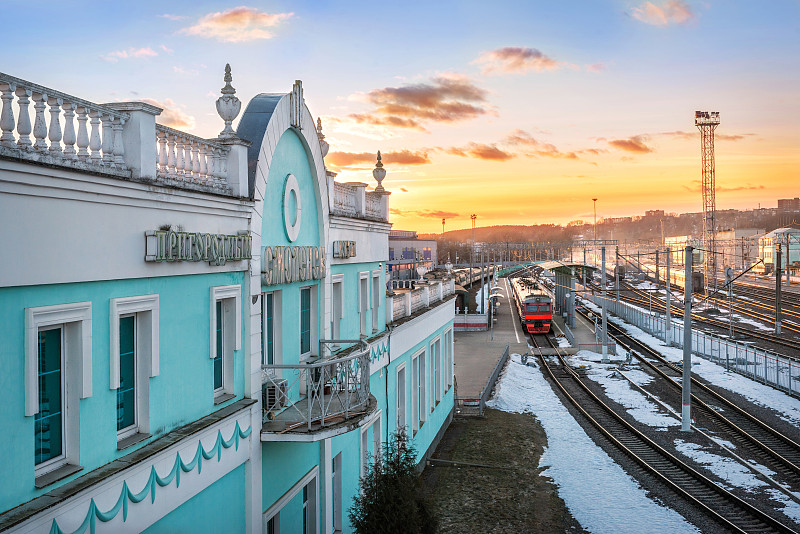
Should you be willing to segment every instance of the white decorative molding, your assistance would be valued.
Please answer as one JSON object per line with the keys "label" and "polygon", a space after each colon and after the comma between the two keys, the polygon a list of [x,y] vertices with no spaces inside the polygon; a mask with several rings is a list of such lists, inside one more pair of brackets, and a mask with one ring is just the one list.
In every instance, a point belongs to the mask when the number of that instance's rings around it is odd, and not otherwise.
{"label": "white decorative molding", "polygon": [[40,327],[62,324],[79,323],[80,333],[79,339],[74,340],[77,344],[67,343],[78,347],[79,355],[81,383],[79,389],[81,398],[86,398],[92,396],[92,303],[84,302],[29,308],[25,308],[25,416],[32,416],[38,413],[38,401],[39,397],[38,382],[38,331]]}
{"label": "white decorative molding", "polygon": [[[115,390],[119,388],[120,373],[119,320],[121,315],[133,313],[147,312],[142,320],[148,322],[151,334],[149,352],[150,359],[149,366],[149,376],[154,377],[159,375],[159,294],[146,295],[111,299],[110,306],[110,389]],[[137,319],[137,328],[141,325]]]}
{"label": "white decorative molding", "polygon": [[[284,188],[283,203],[283,208],[284,224],[287,236],[290,242],[294,242],[298,237],[301,225],[302,213],[301,199],[299,187],[296,177],[292,174],[288,174]],[[290,213],[291,205],[290,200],[293,192],[296,200],[295,205],[295,213]],[[294,223],[291,222],[294,217]]]}

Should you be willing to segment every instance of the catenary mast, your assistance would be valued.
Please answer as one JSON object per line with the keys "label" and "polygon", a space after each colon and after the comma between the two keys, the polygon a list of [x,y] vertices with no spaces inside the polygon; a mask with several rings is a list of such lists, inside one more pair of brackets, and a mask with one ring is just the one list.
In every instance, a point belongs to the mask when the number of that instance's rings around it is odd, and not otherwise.
{"label": "catenary mast", "polygon": [[716,225],[715,183],[714,134],[715,129],[720,123],[719,112],[711,112],[695,111],[695,124],[701,133],[702,176],[701,183],[703,206],[703,230],[704,282],[706,295],[709,295],[709,286],[715,291],[716,285],[717,260],[716,255]]}

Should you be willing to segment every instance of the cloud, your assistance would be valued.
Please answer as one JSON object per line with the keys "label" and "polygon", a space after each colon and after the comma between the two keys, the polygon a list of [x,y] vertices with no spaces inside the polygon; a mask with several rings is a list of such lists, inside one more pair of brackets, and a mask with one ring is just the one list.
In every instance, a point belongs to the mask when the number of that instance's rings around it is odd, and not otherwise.
{"label": "cloud", "polygon": [[[398,152],[386,152],[381,154],[384,165],[413,165],[430,164],[431,162],[426,151],[413,152],[408,150],[402,150]],[[337,167],[347,167],[357,164],[374,164],[376,161],[376,154],[371,152],[356,153],[348,152],[331,152],[326,157],[326,161]]]}
{"label": "cloud", "polygon": [[186,76],[195,76],[199,75],[199,71],[194,69],[184,69],[183,67],[177,66],[173,66],[173,71],[178,74]]}
{"label": "cloud", "polygon": [[122,59],[155,57],[159,54],[150,47],[136,48],[131,47],[126,50],[113,51],[103,56],[99,56],[104,60],[115,63]]}
{"label": "cloud", "polygon": [[257,9],[244,6],[240,6],[223,12],[214,12],[201,17],[195,25],[179,30],[184,34],[216,39],[223,42],[244,42],[271,38],[275,35],[269,29],[275,27],[292,17],[294,13],[282,13],[270,14]]}
{"label": "cloud", "polygon": [[175,51],[174,50],[167,47],[167,46],[163,44],[158,47],[166,53],[171,54]]}
{"label": "cloud", "polygon": [[[714,190],[717,192],[729,192],[746,191],[761,190],[765,189],[765,185],[756,185],[746,184],[748,185],[733,187],[728,187],[716,185]],[[700,180],[691,180],[692,186],[683,185],[683,189],[690,192],[700,192],[701,190],[702,184]]]}
{"label": "cloud", "polygon": [[400,187],[400,191],[403,192],[408,192],[408,189],[403,187]]}
{"label": "cloud", "polygon": [[562,159],[578,160],[582,154],[599,155],[608,151],[596,148],[588,148],[574,151],[564,152],[560,150],[553,144],[540,141],[524,130],[517,129],[505,138],[504,143],[510,146],[515,147],[520,149],[522,154],[528,157],[546,157]]}
{"label": "cloud", "polygon": [[606,71],[608,68],[606,64],[601,62],[591,64],[585,66],[585,70],[589,72],[596,73],[600,73]]}
{"label": "cloud", "polygon": [[189,130],[193,129],[195,125],[195,121],[194,117],[187,114],[179,108],[177,104],[169,98],[162,101],[158,101],[154,99],[146,98],[142,98],[141,100],[148,103],[163,109],[162,113],[157,118],[157,122],[165,126],[178,129],[185,129]]}
{"label": "cloud", "polygon": [[374,106],[372,112],[349,115],[350,119],[358,123],[414,129],[426,131],[422,123],[429,122],[448,123],[472,119],[487,113],[488,109],[485,105],[487,92],[462,75],[443,74],[426,83],[411,84],[398,87],[388,87],[373,90],[360,97]]}
{"label": "cloud", "polygon": [[629,152],[638,153],[648,153],[653,152],[653,149],[645,144],[646,136],[644,135],[636,135],[638,136],[633,136],[627,139],[609,140],[608,144],[617,149]]}
{"label": "cloud", "polygon": [[503,47],[495,50],[483,52],[471,63],[482,65],[482,72],[486,74],[497,73],[519,73],[534,70],[538,72],[549,70],[555,70],[570,65],[564,62],[557,61],[547,56],[537,49],[524,47]]}
{"label": "cloud", "polygon": [[460,213],[437,210],[402,210],[395,208],[390,208],[390,214],[402,217],[410,216],[414,216],[428,218],[454,218],[460,216]]}
{"label": "cloud", "polygon": [[158,15],[158,17],[163,18],[174,21],[177,21],[182,20],[188,18],[185,16],[183,16],[171,14],[160,14],[162,15]]}
{"label": "cloud", "polygon": [[448,154],[485,160],[494,161],[506,161],[515,157],[515,155],[500,148],[495,144],[487,144],[470,142],[469,144],[463,147],[452,147],[443,150]]}
{"label": "cloud", "polygon": [[689,5],[684,0],[668,0],[660,5],[656,5],[649,1],[644,3],[640,6],[633,9],[631,13],[632,17],[640,21],[650,25],[661,26],[665,26],[673,24],[686,24],[694,20],[696,16]]}

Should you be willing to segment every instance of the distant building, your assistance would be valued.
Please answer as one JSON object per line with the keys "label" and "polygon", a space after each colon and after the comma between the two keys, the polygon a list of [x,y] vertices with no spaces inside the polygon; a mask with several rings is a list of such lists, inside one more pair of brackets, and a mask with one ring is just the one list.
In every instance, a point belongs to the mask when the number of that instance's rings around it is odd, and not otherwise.
{"label": "distant building", "polygon": [[800,211],[800,198],[796,197],[792,199],[778,199],[778,211]]}
{"label": "distant building", "polygon": [[764,233],[766,229],[750,228],[741,228],[717,231],[717,250],[721,255],[721,265],[725,267],[729,266],[739,270],[743,270],[752,264],[755,260],[758,249],[758,236]]}
{"label": "distant building", "polygon": [[781,262],[785,268],[787,256],[791,266],[800,263],[800,230],[791,228],[779,228],[770,232],[764,234],[757,237],[758,245],[758,257],[764,261],[766,273],[774,270],[776,257],[775,253],[779,242],[782,246],[782,257]]}
{"label": "distant building", "polygon": [[648,217],[662,217],[666,216],[664,210],[647,210],[649,211],[645,211],[645,216]]}
{"label": "distant building", "polygon": [[409,280],[419,278],[421,274],[437,267],[437,242],[433,240],[419,239],[416,231],[398,230],[391,230],[389,234],[389,259],[388,266],[390,279]]}

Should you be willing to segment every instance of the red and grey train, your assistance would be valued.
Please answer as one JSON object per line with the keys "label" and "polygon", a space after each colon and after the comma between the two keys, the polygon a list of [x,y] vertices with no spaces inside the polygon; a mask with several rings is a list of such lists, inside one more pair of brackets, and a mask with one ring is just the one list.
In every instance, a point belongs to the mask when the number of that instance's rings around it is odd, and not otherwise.
{"label": "red and grey train", "polygon": [[511,280],[511,285],[514,295],[519,316],[523,326],[529,333],[548,333],[551,327],[552,317],[552,303],[551,298],[546,292],[542,290],[534,279],[529,277],[518,277]]}

